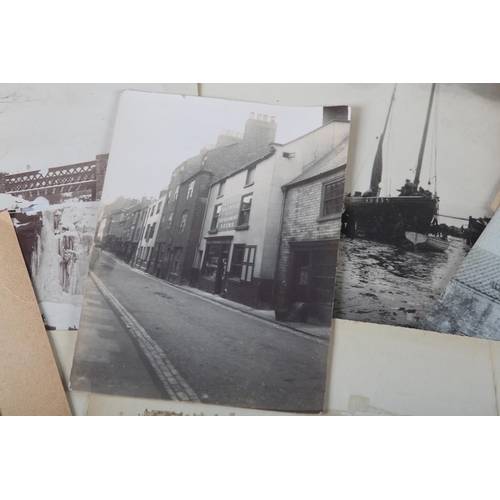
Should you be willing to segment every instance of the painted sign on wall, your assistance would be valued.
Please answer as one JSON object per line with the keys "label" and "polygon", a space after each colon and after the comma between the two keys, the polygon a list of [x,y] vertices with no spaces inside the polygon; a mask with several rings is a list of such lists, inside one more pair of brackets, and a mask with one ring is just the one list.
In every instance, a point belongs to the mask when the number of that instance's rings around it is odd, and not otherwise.
{"label": "painted sign on wall", "polygon": [[224,200],[221,207],[221,211],[219,217],[217,227],[220,231],[234,229],[237,224],[241,200],[240,196],[233,196],[235,197],[228,198]]}

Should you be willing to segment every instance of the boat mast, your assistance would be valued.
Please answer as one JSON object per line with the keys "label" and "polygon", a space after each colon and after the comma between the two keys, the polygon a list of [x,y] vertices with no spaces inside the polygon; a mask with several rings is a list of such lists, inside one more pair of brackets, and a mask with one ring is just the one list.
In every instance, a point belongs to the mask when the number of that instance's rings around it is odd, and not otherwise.
{"label": "boat mast", "polygon": [[388,123],[391,111],[395,96],[396,88],[397,84],[395,84],[391,99],[389,108],[384,127],[383,131],[381,135],[376,155],[374,161],[372,169],[372,173],[370,185],[370,189],[377,197],[379,190],[379,185],[381,181],[382,176],[383,164],[382,158],[383,156],[382,151],[384,138]]}
{"label": "boat mast", "polygon": [[434,97],[436,85],[436,83],[433,83],[428,107],[426,119],[421,146],[419,153],[417,165],[415,174],[414,183],[417,188],[420,181],[420,176],[422,165],[425,148],[427,137],[430,119]]}

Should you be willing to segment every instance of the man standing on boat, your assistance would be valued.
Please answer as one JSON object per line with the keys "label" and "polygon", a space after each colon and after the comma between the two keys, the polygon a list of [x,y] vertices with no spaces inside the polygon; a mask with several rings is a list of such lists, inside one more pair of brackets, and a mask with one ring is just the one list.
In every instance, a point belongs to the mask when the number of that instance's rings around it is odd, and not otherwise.
{"label": "man standing on boat", "polygon": [[401,192],[400,196],[411,196],[417,193],[417,189],[415,185],[410,179],[406,179],[404,186],[399,190],[397,190]]}

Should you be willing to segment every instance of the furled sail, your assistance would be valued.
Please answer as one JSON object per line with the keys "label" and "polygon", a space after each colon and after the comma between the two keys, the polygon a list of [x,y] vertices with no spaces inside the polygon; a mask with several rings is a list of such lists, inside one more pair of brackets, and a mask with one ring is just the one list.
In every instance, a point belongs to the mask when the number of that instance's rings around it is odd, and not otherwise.
{"label": "furled sail", "polygon": [[396,85],[395,85],[391,99],[391,100],[383,131],[380,137],[379,143],[377,151],[372,169],[372,173],[370,185],[370,191],[372,191],[374,195],[378,196],[379,186],[381,181],[383,168],[383,144],[386,131],[392,107],[394,100],[396,89]]}

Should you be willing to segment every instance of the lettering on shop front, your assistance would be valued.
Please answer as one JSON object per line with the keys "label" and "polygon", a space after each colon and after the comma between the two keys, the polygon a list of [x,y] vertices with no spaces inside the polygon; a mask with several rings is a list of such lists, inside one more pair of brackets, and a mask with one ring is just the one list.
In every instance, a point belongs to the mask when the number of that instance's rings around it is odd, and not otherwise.
{"label": "lettering on shop front", "polygon": [[241,200],[241,196],[236,196],[224,200],[221,207],[221,211],[219,217],[217,225],[217,229],[221,231],[234,229],[237,224],[239,213]]}

